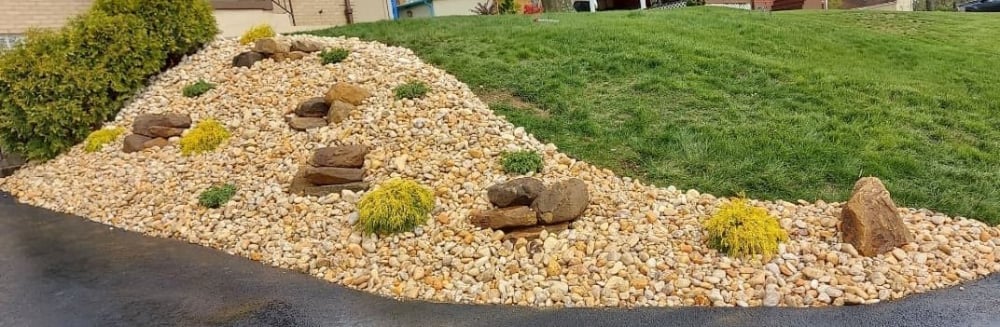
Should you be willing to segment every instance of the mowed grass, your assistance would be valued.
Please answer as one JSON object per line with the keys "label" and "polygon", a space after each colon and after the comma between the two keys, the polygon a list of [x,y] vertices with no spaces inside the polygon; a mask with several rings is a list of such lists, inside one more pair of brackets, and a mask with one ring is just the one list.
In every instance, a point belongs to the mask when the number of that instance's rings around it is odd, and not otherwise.
{"label": "mowed grass", "polygon": [[1000,16],[985,14],[860,12],[856,11],[763,13],[715,8],[690,8],[666,11],[546,14],[559,23],[533,23],[526,17],[455,17],[361,24],[313,32],[322,35],[349,35],[411,48],[426,61],[449,71],[470,86],[509,120],[573,156],[656,185],[674,185],[729,196],[744,190],[751,197],[768,199],[846,201],[858,176],[880,176],[899,205],[921,207],[996,223],[1000,222],[1000,44],[986,33],[1000,24]]}

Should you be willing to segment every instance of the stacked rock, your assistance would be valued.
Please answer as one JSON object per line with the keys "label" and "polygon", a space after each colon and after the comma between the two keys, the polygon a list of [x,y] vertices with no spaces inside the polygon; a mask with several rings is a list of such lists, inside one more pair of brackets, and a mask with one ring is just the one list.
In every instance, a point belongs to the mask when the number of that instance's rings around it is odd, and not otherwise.
{"label": "stacked rock", "polygon": [[537,238],[542,232],[557,233],[568,228],[570,223],[581,216],[589,204],[589,192],[586,185],[582,180],[574,178],[561,181],[546,187],[539,179],[524,177],[491,186],[486,190],[490,202],[498,208],[472,213],[471,224],[483,228],[500,229],[505,232],[504,239],[515,240],[519,238],[532,239]]}
{"label": "stacked rock", "polygon": [[269,58],[276,61],[295,60],[302,59],[309,53],[321,51],[325,46],[321,43],[313,41],[299,40],[288,42],[274,38],[263,38],[255,42],[253,50],[241,53],[233,58],[232,67],[251,67],[257,62],[264,59]]}
{"label": "stacked rock", "polygon": [[311,160],[310,164],[300,167],[298,174],[294,177],[290,189],[291,193],[314,196],[322,196],[333,193],[339,193],[344,190],[348,190],[356,192],[369,189],[369,184],[363,181],[365,174],[363,167],[365,158],[369,151],[367,147],[360,145],[347,145],[343,146],[321,148],[315,151]]}
{"label": "stacked rock", "polygon": [[370,92],[359,86],[346,83],[336,83],[327,93],[324,97],[316,97],[308,99],[298,105],[295,110],[293,115],[286,117],[291,128],[303,131],[343,122],[353,112],[357,105],[362,104],[364,100],[370,97]]}
{"label": "stacked rock", "polygon": [[191,127],[192,121],[189,115],[175,114],[144,114],[136,118],[133,124],[132,134],[125,137],[123,147],[123,152],[128,153],[136,152],[153,147],[163,147],[169,145],[169,139],[181,136],[186,129]]}

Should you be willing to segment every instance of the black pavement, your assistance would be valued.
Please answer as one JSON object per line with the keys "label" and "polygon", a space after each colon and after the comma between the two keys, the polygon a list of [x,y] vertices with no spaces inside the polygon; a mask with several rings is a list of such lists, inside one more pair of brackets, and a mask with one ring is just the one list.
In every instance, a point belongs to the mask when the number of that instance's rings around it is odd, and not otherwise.
{"label": "black pavement", "polygon": [[111,228],[77,217],[19,204],[0,193],[0,327],[43,326],[521,326],[812,326],[1000,326],[1000,274],[945,290],[916,295],[901,301],[864,306],[812,309],[760,308],[538,309],[507,306],[456,305],[413,301],[398,301],[340,287],[303,274],[270,267],[215,250],[172,240],[152,238]]}

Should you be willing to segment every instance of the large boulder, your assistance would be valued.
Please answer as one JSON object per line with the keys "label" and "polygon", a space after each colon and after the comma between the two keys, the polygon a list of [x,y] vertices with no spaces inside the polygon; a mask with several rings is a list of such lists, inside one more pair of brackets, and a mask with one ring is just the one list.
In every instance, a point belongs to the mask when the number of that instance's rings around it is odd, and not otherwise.
{"label": "large boulder", "polygon": [[337,100],[330,104],[327,119],[330,124],[340,123],[349,117],[356,107],[352,104]]}
{"label": "large boulder", "polygon": [[842,209],[840,227],[844,241],[853,245],[858,252],[865,256],[873,256],[887,252],[897,247],[913,241],[913,237],[910,231],[906,228],[888,191],[880,180],[874,177],[865,177],[856,182],[852,196]]}
{"label": "large boulder", "polygon": [[336,101],[342,101],[356,106],[360,104],[371,95],[369,91],[359,86],[347,83],[339,82],[330,88],[326,94],[325,97],[327,103],[332,104]]}
{"label": "large boulder", "polygon": [[154,139],[147,136],[136,134],[132,134],[125,137],[123,143],[123,152],[127,153],[131,153],[141,151],[145,148],[145,144]]}
{"label": "large boulder", "polygon": [[161,126],[153,126],[148,129],[150,136],[168,139],[172,137],[181,136],[186,128],[180,128]]}
{"label": "large boulder", "polygon": [[250,51],[239,54],[233,58],[232,63],[232,67],[245,67],[249,68],[253,66],[257,62],[262,60],[266,57],[262,54],[257,52]]}
{"label": "large boulder", "polygon": [[325,47],[323,43],[317,41],[301,40],[294,40],[291,44],[291,51],[299,51],[308,53],[321,51]]}
{"label": "large boulder", "polygon": [[576,178],[572,178],[555,183],[546,188],[535,200],[530,207],[538,213],[538,218],[540,223],[551,224],[569,221],[573,220],[581,216],[589,204],[589,192],[585,183],[581,180]]}
{"label": "large boulder", "polygon": [[364,169],[355,168],[316,167],[307,166],[301,170],[302,176],[311,183],[318,186],[325,185],[343,184],[362,181],[364,176]]}
{"label": "large boulder", "polygon": [[498,207],[521,206],[531,205],[538,196],[545,190],[545,186],[543,182],[535,178],[524,177],[497,184],[487,188],[487,195],[491,203]]}
{"label": "large boulder", "polygon": [[288,53],[290,50],[290,45],[286,43],[273,38],[264,38],[256,41],[253,48],[254,52],[256,52],[267,55],[272,55],[278,53]]}
{"label": "large boulder", "polygon": [[540,225],[528,227],[512,229],[505,232],[503,239],[512,241],[513,242],[518,239],[523,238],[527,240],[531,240],[539,238],[542,231],[546,231],[551,234],[559,233],[567,229],[571,223],[568,222],[549,225]]}
{"label": "large boulder", "polygon": [[483,228],[498,229],[510,227],[532,226],[537,224],[537,215],[533,210],[526,206],[515,206],[517,207],[501,208],[474,212],[470,220],[473,225]]}
{"label": "large boulder", "polygon": [[295,110],[295,114],[300,117],[325,117],[329,111],[330,107],[325,101],[324,97],[315,97],[306,100],[299,104]]}
{"label": "large boulder", "polygon": [[133,124],[133,133],[154,138],[159,137],[163,137],[167,138],[178,135],[163,136],[159,134],[171,134],[174,130],[168,130],[162,129],[185,129],[190,127],[192,123],[191,116],[179,114],[144,114],[137,117]]}
{"label": "large boulder", "polygon": [[365,157],[369,151],[367,147],[363,145],[348,145],[344,146],[330,147],[317,149],[312,158],[312,165],[319,167],[357,168],[363,167]]}

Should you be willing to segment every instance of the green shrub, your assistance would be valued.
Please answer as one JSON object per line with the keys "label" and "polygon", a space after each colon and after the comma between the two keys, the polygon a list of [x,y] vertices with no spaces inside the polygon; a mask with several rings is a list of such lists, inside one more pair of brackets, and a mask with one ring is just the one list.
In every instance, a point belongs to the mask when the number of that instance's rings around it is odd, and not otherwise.
{"label": "green shrub", "polygon": [[411,180],[395,179],[384,183],[374,190],[365,194],[358,203],[359,213],[359,220],[354,224],[367,234],[390,234],[411,231],[416,227],[425,223],[434,207],[434,196],[430,189],[426,188]]}
{"label": "green shrub", "polygon": [[214,186],[201,193],[199,197],[199,204],[208,208],[218,208],[229,201],[236,194],[236,187],[232,183],[219,186]]}
{"label": "green shrub", "polygon": [[172,63],[178,62],[185,55],[194,53],[207,43],[212,41],[219,31],[214,16],[214,11],[209,1],[203,0],[97,0],[92,10],[99,11],[114,15],[134,15],[144,23],[151,37],[162,42]]}
{"label": "green shrub", "polygon": [[506,152],[501,155],[501,165],[506,173],[519,174],[526,174],[532,172],[541,172],[543,167],[543,159],[537,152],[531,151],[516,151],[514,152]]}
{"label": "green shrub", "polygon": [[224,142],[229,139],[231,135],[222,124],[215,120],[209,119],[199,123],[180,139],[179,145],[182,155],[187,156],[212,151]]}
{"label": "green shrub", "polygon": [[184,88],[182,92],[185,97],[196,97],[201,95],[215,88],[216,86],[215,84],[207,82],[203,80],[199,80],[199,81],[193,84],[189,85]]}
{"label": "green shrub", "polygon": [[7,150],[23,153],[30,158],[42,160],[52,158],[85,138],[89,133],[117,114],[124,102],[142,87],[149,77],[160,71],[166,57],[162,44],[146,32],[144,23],[134,16],[110,16],[100,12],[92,12],[74,19],[61,31],[29,32],[25,41],[0,56],[0,142]]}
{"label": "green shrub", "polygon": [[119,127],[115,128],[106,128],[95,131],[86,138],[84,150],[89,153],[96,152],[102,149],[104,145],[114,141],[125,131],[124,128]]}
{"label": "green shrub", "polygon": [[350,52],[349,50],[340,48],[325,50],[320,53],[321,62],[323,65],[330,64],[335,64],[341,62],[349,56]]}
{"label": "green shrub", "polygon": [[788,237],[787,232],[782,229],[776,218],[769,215],[766,209],[749,205],[746,199],[740,198],[722,205],[717,213],[704,222],[709,246],[733,256],[748,256],[760,254],[767,260],[778,252],[778,242],[787,241]]}
{"label": "green shrub", "polygon": [[269,38],[276,36],[275,32],[271,26],[267,24],[261,24],[252,27],[248,30],[242,34],[239,40],[240,44],[247,45],[255,42],[260,39]]}
{"label": "green shrub", "polygon": [[422,97],[426,95],[430,90],[428,86],[424,82],[418,81],[411,81],[407,83],[396,87],[394,91],[396,99],[413,99]]}

